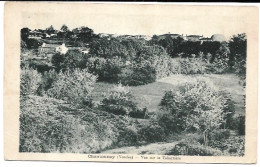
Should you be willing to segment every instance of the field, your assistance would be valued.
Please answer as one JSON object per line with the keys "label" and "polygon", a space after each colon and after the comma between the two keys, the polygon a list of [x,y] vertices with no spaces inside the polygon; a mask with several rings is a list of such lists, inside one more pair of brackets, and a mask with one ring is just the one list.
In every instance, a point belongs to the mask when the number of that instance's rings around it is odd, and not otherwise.
{"label": "field", "polygon": [[[169,77],[163,78],[156,81],[156,82],[145,85],[137,86],[131,86],[130,89],[135,97],[138,105],[142,108],[147,106],[148,111],[153,112],[159,112],[159,104],[166,90],[178,90],[179,86],[185,83],[185,82],[189,82],[196,79],[208,79],[213,82],[216,87],[220,90],[226,91],[231,93],[232,99],[235,103],[235,108],[236,112],[235,115],[244,115],[245,108],[244,107],[243,97],[245,94],[245,90],[242,85],[239,84],[240,80],[236,75],[232,74],[224,74],[218,75],[220,74],[191,75],[187,75],[177,74]],[[114,84],[100,82],[95,83],[93,93],[94,101],[98,102],[103,99],[105,95],[114,85]]]}

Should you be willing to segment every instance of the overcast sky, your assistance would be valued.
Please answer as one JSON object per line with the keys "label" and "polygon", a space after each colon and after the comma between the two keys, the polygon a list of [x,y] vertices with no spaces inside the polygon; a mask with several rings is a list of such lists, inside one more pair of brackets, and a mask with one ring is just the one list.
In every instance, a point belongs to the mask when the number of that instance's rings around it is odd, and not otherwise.
{"label": "overcast sky", "polygon": [[214,34],[223,34],[228,38],[235,34],[244,32],[245,25],[243,24],[249,19],[237,8],[229,8],[203,7],[190,6],[185,8],[181,6],[173,7],[169,5],[167,6],[143,5],[142,7],[130,6],[107,6],[98,5],[94,6],[90,6],[64,7],[58,8],[50,7],[43,11],[37,13],[27,12],[23,13],[23,18],[22,27],[27,27],[31,29],[37,29],[39,28],[44,29],[52,25],[53,25],[55,29],[60,29],[63,24],[66,24],[70,30],[77,27],[86,26],[94,30],[95,33],[109,33],[123,35],[123,34],[140,35],[147,35],[162,34],[170,32],[170,33],[196,35],[204,35],[205,37],[209,37]]}

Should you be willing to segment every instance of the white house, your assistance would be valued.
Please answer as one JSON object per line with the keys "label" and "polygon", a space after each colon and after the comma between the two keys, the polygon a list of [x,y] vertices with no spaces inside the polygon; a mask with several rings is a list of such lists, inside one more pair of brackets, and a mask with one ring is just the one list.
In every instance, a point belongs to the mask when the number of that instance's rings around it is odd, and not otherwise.
{"label": "white house", "polygon": [[61,54],[66,54],[68,50],[69,49],[65,46],[64,42],[63,44],[57,47],[56,48],[56,52],[57,52]]}

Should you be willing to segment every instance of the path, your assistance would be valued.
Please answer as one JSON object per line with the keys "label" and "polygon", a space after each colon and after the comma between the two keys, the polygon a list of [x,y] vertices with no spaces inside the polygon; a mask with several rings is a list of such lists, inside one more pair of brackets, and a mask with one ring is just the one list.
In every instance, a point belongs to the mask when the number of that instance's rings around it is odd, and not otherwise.
{"label": "path", "polygon": [[135,146],[123,147],[115,149],[107,150],[103,152],[100,153],[103,154],[150,154],[165,155],[179,142],[164,143],[166,142],[159,142],[157,143],[152,143],[147,145],[139,146],[140,147]]}

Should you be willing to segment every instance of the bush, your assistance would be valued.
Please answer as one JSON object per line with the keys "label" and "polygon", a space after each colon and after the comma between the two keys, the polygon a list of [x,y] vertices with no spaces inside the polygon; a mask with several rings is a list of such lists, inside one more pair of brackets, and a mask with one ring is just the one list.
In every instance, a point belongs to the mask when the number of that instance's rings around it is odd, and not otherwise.
{"label": "bush", "polygon": [[43,44],[42,43],[42,42],[36,39],[27,39],[26,42],[27,47],[30,49],[36,49]]}
{"label": "bush", "polygon": [[230,120],[228,128],[234,130],[236,130],[237,131],[239,135],[245,135],[245,117],[244,115],[240,115],[238,116],[232,117]]}
{"label": "bush", "polygon": [[204,141],[204,136],[202,134],[198,133],[184,133],[184,135],[181,140],[181,142],[195,145],[200,145],[205,144]]}
{"label": "bush", "polygon": [[55,81],[56,81],[58,77],[58,73],[54,70],[49,70],[51,71],[46,71],[43,73],[41,82],[39,87],[38,90],[39,95],[41,95],[45,94],[45,92],[49,90],[53,85]]}
{"label": "bush", "polygon": [[25,63],[28,64],[29,67],[34,69],[38,71],[39,73],[43,74],[43,73],[52,69],[53,69],[53,67],[46,63],[42,61],[33,60],[29,60]]}
{"label": "bush", "polygon": [[170,112],[164,111],[165,112],[160,112],[156,115],[156,119],[157,119],[159,125],[164,129],[166,134],[168,135],[172,133],[179,132],[180,132],[180,128],[176,124],[178,118],[174,117]]}
{"label": "bush", "polygon": [[144,85],[150,83],[155,82],[156,80],[156,69],[149,64],[148,62],[144,62],[144,64],[139,66],[134,67],[131,69],[127,69],[128,71],[125,70],[125,72],[122,76],[121,74],[122,81],[122,84],[132,86]]}
{"label": "bush", "polygon": [[55,98],[60,99],[67,101],[71,103],[82,104],[86,103],[86,101],[89,101],[89,97],[91,92],[93,88],[93,85],[96,79],[97,78],[93,75],[88,73],[86,69],[81,70],[79,69],[74,69],[74,71],[69,70],[65,72],[61,72],[58,74],[57,79],[53,84],[51,88],[47,91],[47,95],[48,95]]}
{"label": "bush", "polygon": [[83,110],[77,110],[74,105],[67,104],[64,101],[51,98],[36,96],[28,96],[20,99],[21,104],[20,117],[20,143],[19,152],[38,152],[47,153],[51,152],[72,153],[96,153],[108,148],[118,141],[118,131],[116,127],[119,122],[109,115],[100,111],[96,111],[86,108]]}
{"label": "bush", "polygon": [[229,138],[230,136],[230,130],[226,129],[218,129],[211,131],[209,134],[209,141],[221,141]]}
{"label": "bush", "polygon": [[[212,137],[212,133],[210,136],[209,145],[210,147],[219,149],[225,152],[230,155],[241,156],[245,155],[244,154],[244,150],[245,142],[244,136],[231,136],[228,130],[221,130],[221,131],[217,136],[215,135],[216,138]],[[220,137],[222,136],[223,138]],[[220,134],[222,135],[219,135]]]}
{"label": "bush", "polygon": [[32,69],[27,66],[21,69],[20,80],[20,95],[23,95],[36,94],[41,81],[41,74],[39,74],[36,70]]}
{"label": "bush", "polygon": [[183,74],[202,74],[206,73],[206,71],[207,63],[201,58],[181,58],[179,59],[180,63],[181,68],[180,66],[181,72]]}
{"label": "bush", "polygon": [[220,156],[224,154],[220,151],[221,150],[215,149],[198,144],[191,144],[183,142],[179,142],[181,143],[176,144],[173,149],[169,151],[166,155],[182,155],[199,156]]}
{"label": "bush", "polygon": [[227,108],[230,106],[225,105],[229,99],[221,92],[217,90],[213,84],[207,81],[198,80],[194,82],[188,83],[180,87],[179,91],[175,92],[171,91],[167,91],[161,101],[160,105],[162,110],[171,113],[175,119],[174,120],[174,124],[178,129],[183,130],[198,131],[203,132],[206,130],[212,130],[220,127],[224,123],[227,116],[230,112],[225,111],[232,111],[232,108]]}
{"label": "bush", "polygon": [[131,126],[126,126],[125,128],[119,131],[118,143],[116,145],[118,146],[116,147],[125,146],[138,145],[138,136],[137,129],[136,129]]}
{"label": "bush", "polygon": [[238,118],[238,134],[241,135],[245,135],[245,116],[241,116],[241,114]]}
{"label": "bush", "polygon": [[138,110],[137,104],[133,101],[135,101],[134,97],[129,90],[129,88],[125,87],[123,87],[120,83],[119,85],[114,87],[104,99],[102,100],[100,105],[99,108],[104,111],[115,114],[116,115],[126,115],[137,118],[144,118],[145,113],[139,109]]}
{"label": "bush", "polygon": [[98,76],[98,81],[104,81],[110,83],[118,83],[121,79],[120,75],[124,66],[124,64],[123,60],[119,57],[113,57],[109,59],[102,58],[98,57],[89,57],[87,61],[87,67],[90,73],[94,73],[93,74]]}
{"label": "bush", "polygon": [[140,129],[138,133],[139,139],[139,140],[144,141],[149,143],[158,142],[164,141],[166,136],[164,129],[156,122],[152,121],[149,121],[149,123],[145,125]]}
{"label": "bush", "polygon": [[226,147],[226,152],[227,150],[229,154],[235,156],[244,156],[245,152],[245,137],[243,136],[233,136],[229,138],[223,143]]}

